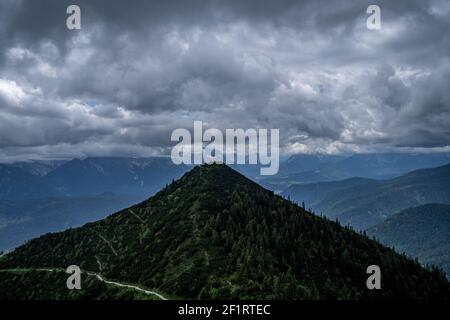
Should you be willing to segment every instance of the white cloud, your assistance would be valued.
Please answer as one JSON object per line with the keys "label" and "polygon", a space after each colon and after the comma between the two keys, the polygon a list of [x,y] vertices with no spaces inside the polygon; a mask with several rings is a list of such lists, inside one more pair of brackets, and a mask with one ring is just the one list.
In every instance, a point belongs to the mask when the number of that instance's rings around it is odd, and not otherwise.
{"label": "white cloud", "polygon": [[10,103],[15,106],[19,106],[21,103],[26,97],[27,96],[23,89],[14,81],[2,78],[0,80],[0,97],[1,97],[6,100],[6,102]]}

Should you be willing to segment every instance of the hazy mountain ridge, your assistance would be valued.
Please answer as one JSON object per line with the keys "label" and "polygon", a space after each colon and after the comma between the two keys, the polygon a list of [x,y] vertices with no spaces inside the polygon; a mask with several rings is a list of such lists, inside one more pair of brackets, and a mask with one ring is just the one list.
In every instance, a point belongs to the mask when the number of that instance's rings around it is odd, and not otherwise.
{"label": "hazy mountain ridge", "polygon": [[6,165],[0,165],[0,199],[18,200],[25,199],[34,199],[56,194],[56,190],[50,185],[49,185],[39,177],[28,172],[22,168]]}
{"label": "hazy mountain ridge", "polygon": [[46,197],[94,195],[110,192],[121,194],[146,195],[153,194],[173,179],[178,178],[190,168],[183,165],[178,166],[172,163],[171,159],[162,157],[146,158],[128,158],[98,157],[96,158],[75,159],[68,161],[44,161],[22,162],[10,164],[0,164],[0,199],[34,199]]}
{"label": "hazy mountain ridge", "polygon": [[183,165],[178,166],[173,164],[170,158],[164,158],[88,158],[81,160],[75,159],[66,163],[52,171],[44,177],[45,182],[55,187],[61,195],[76,196],[90,194],[99,194],[105,192],[112,192],[120,194],[147,195],[152,195],[173,179],[179,178],[189,168]]}
{"label": "hazy mountain ridge", "polygon": [[321,182],[337,181],[357,177],[376,179],[388,179],[400,176],[412,171],[424,168],[430,168],[444,165],[450,162],[450,153],[413,154],[388,153],[384,154],[377,153],[373,154],[335,155],[323,155],[319,154],[303,155],[293,155],[280,166],[280,171],[277,175],[270,177],[263,177],[260,181],[262,185],[274,190],[282,191],[294,184],[307,184]]}
{"label": "hazy mountain ridge", "polygon": [[152,195],[174,179],[178,178],[189,168],[174,165],[169,158],[109,158],[98,158],[74,159],[70,161],[34,161],[9,164],[0,164],[0,250],[10,249],[22,243],[26,240],[44,233],[58,231],[81,225],[87,222],[104,218],[107,214],[131,205]]}
{"label": "hazy mountain ridge", "polygon": [[438,266],[446,272],[448,277],[450,277],[450,205],[444,204],[427,204],[420,206],[406,209],[393,215],[381,223],[367,230],[368,234],[375,237],[384,244],[395,247],[397,251],[404,252],[413,257],[417,257],[419,261],[425,264]]}
{"label": "hazy mountain ridge", "polygon": [[25,241],[46,233],[64,230],[70,227],[75,227],[80,226],[86,223],[102,219],[109,213],[125,208],[144,199],[142,196],[128,195],[119,195],[110,193],[106,193],[101,195],[95,195],[79,197],[66,197],[46,198],[31,200],[0,200],[0,250],[8,250],[24,243]]}
{"label": "hazy mountain ridge", "polygon": [[33,175],[38,176],[44,176],[50,172],[54,170],[68,161],[69,160],[33,160],[25,162],[17,162],[8,165],[12,167],[20,168]]}
{"label": "hazy mountain ridge", "polygon": [[[431,272],[421,268],[418,264],[367,238],[335,223],[313,215],[256,184],[224,165],[206,165],[195,168],[148,200],[94,223],[60,233],[44,235],[20,247],[0,260],[0,268],[65,267],[74,263],[85,269],[103,273],[106,277],[158,289],[175,296],[187,298],[282,298],[295,299],[334,298],[361,299],[384,298],[447,298],[449,290],[445,276],[436,270]],[[366,267],[372,264],[379,264],[383,273],[383,290],[375,291],[366,289]],[[12,288],[0,287],[0,297],[3,290],[21,291],[21,284],[8,283]]]}
{"label": "hazy mountain ridge", "polygon": [[312,207],[317,213],[321,213],[333,219],[337,218],[344,224],[349,224],[359,229],[365,229],[375,225],[394,213],[407,208],[428,203],[450,203],[450,164],[441,167],[417,170],[400,177],[387,180],[373,180],[356,178],[333,182],[328,182],[300,185],[293,185],[283,192],[283,196],[289,197],[298,202],[305,201],[307,207]]}

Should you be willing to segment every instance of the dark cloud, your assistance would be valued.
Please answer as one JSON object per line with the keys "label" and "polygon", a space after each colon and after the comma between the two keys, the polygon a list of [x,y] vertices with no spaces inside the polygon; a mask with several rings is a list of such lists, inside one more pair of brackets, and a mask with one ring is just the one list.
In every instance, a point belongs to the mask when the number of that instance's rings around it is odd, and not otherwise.
{"label": "dark cloud", "polygon": [[[191,128],[194,120],[202,120],[209,126],[223,129],[236,127],[279,128],[284,152],[365,152],[401,149],[422,150],[445,150],[450,148],[450,99],[448,85],[450,78],[450,6],[448,1],[378,1],[382,11],[382,30],[368,31],[365,24],[368,1],[255,1],[86,1],[3,0],[0,6],[0,157],[4,159],[35,157],[47,158],[83,155],[147,155],[168,152],[171,130],[180,127]],[[75,3],[82,8],[82,28],[79,32],[65,29],[66,7]]]}

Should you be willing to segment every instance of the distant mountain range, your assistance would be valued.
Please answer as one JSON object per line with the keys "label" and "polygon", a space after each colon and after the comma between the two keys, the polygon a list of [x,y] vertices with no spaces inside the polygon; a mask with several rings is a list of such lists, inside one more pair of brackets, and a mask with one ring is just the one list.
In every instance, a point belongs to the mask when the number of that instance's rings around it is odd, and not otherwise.
{"label": "distant mountain range", "polygon": [[368,234],[376,238],[384,244],[395,248],[399,252],[404,252],[411,256],[419,259],[419,261],[425,264],[438,266],[444,270],[450,279],[450,205],[444,204],[428,204],[420,206],[406,209],[393,215],[379,224],[367,230]]}
{"label": "distant mountain range", "polygon": [[[0,199],[14,200],[33,199],[45,197],[93,195],[109,192],[120,194],[135,194],[146,195],[153,194],[168,182],[179,177],[192,167],[183,165],[179,166],[173,164],[169,157],[138,158],[96,157],[97,158],[74,159],[69,161],[57,160],[21,162],[10,164],[0,164]],[[432,154],[364,154],[348,156],[334,155],[298,155],[292,156],[280,164],[280,170],[277,175],[268,177],[259,175],[259,165],[231,165],[232,168],[272,190],[281,191],[293,184],[302,184],[316,182],[333,181],[356,177],[361,177],[375,179],[384,179],[399,176],[417,169],[435,167],[450,163],[450,153],[434,153]]]}
{"label": "distant mountain range", "polygon": [[21,168],[28,173],[37,176],[44,176],[50,172],[54,170],[68,161],[69,160],[34,160],[26,162],[18,162],[7,165],[3,164],[2,166],[17,168]]}
{"label": "distant mountain range", "polygon": [[[0,299],[74,298],[73,293],[65,289],[66,277],[49,275],[70,265],[78,265],[85,271],[94,272],[114,281],[133,284],[162,293],[167,297],[211,299],[400,299],[449,299],[449,285],[443,273],[436,269],[428,270],[412,260],[364,236],[338,224],[315,215],[261,187],[225,165],[212,164],[196,167],[146,201],[112,215],[103,220],[59,233],[48,234],[30,241],[0,259]],[[83,279],[88,279],[88,285],[77,293],[76,298],[94,298],[119,299],[123,293],[102,290],[84,274]],[[382,273],[382,290],[368,290],[366,268],[370,265],[378,265]],[[44,276],[38,276],[43,267]]]}
{"label": "distant mountain range", "polygon": [[321,214],[333,219],[339,219],[343,224],[352,226],[358,229],[366,229],[379,223],[394,213],[407,208],[429,203],[450,203],[450,164],[441,167],[417,170],[396,178],[385,180],[377,180],[361,178],[353,178],[340,181],[293,185],[281,194],[298,202],[305,202],[307,207],[313,209],[316,213]]}
{"label": "distant mountain range", "polygon": [[45,197],[51,194],[55,194],[55,190],[50,186],[40,177],[33,175],[22,168],[6,165],[0,165],[0,199],[19,200]]}
{"label": "distant mountain range", "polygon": [[177,166],[173,164],[170,158],[156,158],[87,158],[83,160],[75,159],[64,164],[47,174],[43,179],[46,183],[53,186],[59,194],[66,196],[80,196],[110,192],[121,194],[143,195],[147,196],[153,194],[163,187],[172,180],[178,178],[190,168],[184,165]]}
{"label": "distant mountain range", "polygon": [[30,200],[0,200],[0,250],[9,250],[24,243],[25,241],[46,233],[60,231],[72,227],[80,226],[88,222],[96,221],[105,217],[109,213],[122,209],[140,201],[144,200],[145,197],[136,195],[121,195],[110,193],[104,193],[105,194],[79,197],[66,197],[46,198]]}
{"label": "distant mountain range", "polygon": [[97,195],[106,192],[135,195],[146,195],[153,194],[173,179],[178,178],[190,168],[183,165],[178,166],[173,164],[170,158],[97,158],[75,159],[65,162],[57,161],[53,163],[49,161],[0,165],[0,199],[14,200],[33,199],[48,197]]}
{"label": "distant mountain range", "polygon": [[187,171],[188,167],[174,165],[169,158],[88,158],[68,161],[34,161],[0,165],[0,250],[10,249],[31,238],[47,232],[62,230],[71,227],[78,226],[90,221],[94,221],[105,217],[107,213],[119,210],[148,197]]}
{"label": "distant mountain range", "polygon": [[411,171],[424,168],[430,168],[444,165],[450,163],[450,153],[414,154],[390,154],[359,154],[346,156],[344,155],[295,155],[290,158],[280,166],[280,171],[276,176],[266,177],[260,177],[258,180],[263,186],[279,192],[284,190],[294,184],[300,184],[341,180],[356,177],[360,177],[374,179],[388,179],[403,175]]}

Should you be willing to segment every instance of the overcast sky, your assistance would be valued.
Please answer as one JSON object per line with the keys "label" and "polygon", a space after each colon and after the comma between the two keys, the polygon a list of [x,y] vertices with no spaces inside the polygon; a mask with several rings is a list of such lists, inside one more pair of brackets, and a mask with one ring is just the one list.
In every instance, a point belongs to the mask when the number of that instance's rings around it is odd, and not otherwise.
{"label": "overcast sky", "polygon": [[[180,1],[76,1],[0,0],[0,161],[91,156],[146,156],[169,153],[171,131],[176,128],[192,128],[194,120],[201,120],[214,128],[279,128],[282,153],[332,153],[414,151],[450,151],[450,1],[397,1],[268,1],[264,0]],[[81,6],[81,30],[67,30],[66,25],[66,8],[70,3]],[[382,30],[367,30],[367,6],[373,2],[381,7]]]}

